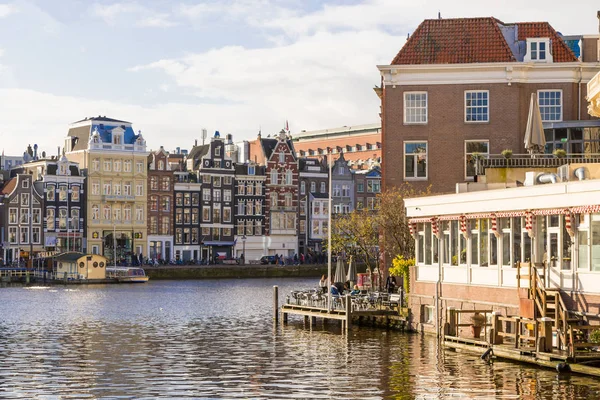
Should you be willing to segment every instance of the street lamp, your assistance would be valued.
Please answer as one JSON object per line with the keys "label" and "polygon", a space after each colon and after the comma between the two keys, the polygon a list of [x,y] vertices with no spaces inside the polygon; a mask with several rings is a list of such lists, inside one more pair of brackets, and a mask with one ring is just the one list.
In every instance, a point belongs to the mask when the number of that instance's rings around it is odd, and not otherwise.
{"label": "street lamp", "polygon": [[247,238],[245,234],[243,234],[242,238],[241,238],[243,246],[242,257],[243,255],[243,260],[242,265],[245,265],[245,258],[246,260],[245,251],[245,243]]}

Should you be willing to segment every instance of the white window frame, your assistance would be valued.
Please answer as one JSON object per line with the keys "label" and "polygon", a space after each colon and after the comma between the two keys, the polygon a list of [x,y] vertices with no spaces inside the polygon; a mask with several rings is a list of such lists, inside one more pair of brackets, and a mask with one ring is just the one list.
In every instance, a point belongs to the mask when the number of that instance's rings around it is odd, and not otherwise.
{"label": "white window frame", "polygon": [[[537,91],[537,97],[538,105],[543,122],[558,122],[563,121],[563,93],[562,89],[541,89]],[[560,111],[560,115],[559,119],[544,119],[544,115],[543,108],[553,107],[557,107],[557,105],[540,105],[540,93],[549,93],[551,92],[560,93],[560,105],[559,103]]]}
{"label": "white window frame", "polygon": [[[406,176],[406,165],[403,165],[403,175],[405,180],[416,181],[423,181],[428,180],[428,165],[429,167],[428,158],[428,140],[416,140],[414,141],[404,141],[403,144],[403,164],[406,164],[406,155],[411,155],[416,156],[418,153],[414,153],[406,154],[406,145],[416,143],[426,143],[425,160],[426,165],[425,172],[425,177],[421,177],[417,176],[417,169],[415,164],[415,176]],[[412,161],[414,162],[414,156]]]}
{"label": "white window frame", "polygon": [[[408,91],[403,93],[403,118],[404,124],[408,125],[417,124],[428,124],[428,91]],[[425,95],[425,111],[424,120],[414,120],[415,115],[416,116],[415,112],[424,108],[421,106],[413,106],[409,107],[407,97],[410,95],[419,95],[417,96]],[[411,110],[411,118],[407,118],[409,113]],[[416,101],[418,100],[414,99]]]}
{"label": "white window frame", "polygon": [[[553,63],[553,58],[551,48],[551,42],[550,38],[526,38],[526,53],[524,57],[524,62]],[[545,44],[545,57],[540,59],[539,52],[540,44]],[[535,57],[532,57],[532,46],[535,42],[536,48],[536,52]]]}
{"label": "white window frame", "polygon": [[[464,90],[464,122],[470,124],[474,123],[475,124],[485,123],[489,123],[490,119],[490,101],[489,90]],[[467,100],[468,94],[485,94],[485,99],[481,99],[486,102],[485,106],[479,105],[478,104],[472,105],[468,105]],[[486,120],[468,120],[469,110],[475,110],[478,109],[486,109]],[[469,99],[472,101],[474,99]]]}

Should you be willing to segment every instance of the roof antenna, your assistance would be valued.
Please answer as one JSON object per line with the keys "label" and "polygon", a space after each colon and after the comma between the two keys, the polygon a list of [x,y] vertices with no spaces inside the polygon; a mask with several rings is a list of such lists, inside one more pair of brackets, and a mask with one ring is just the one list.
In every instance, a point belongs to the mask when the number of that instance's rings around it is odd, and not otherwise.
{"label": "roof antenna", "polygon": [[440,10],[439,12],[438,10],[438,19],[442,19],[441,14]]}
{"label": "roof antenna", "polygon": [[407,36],[407,41],[410,37],[410,33],[408,33]]}

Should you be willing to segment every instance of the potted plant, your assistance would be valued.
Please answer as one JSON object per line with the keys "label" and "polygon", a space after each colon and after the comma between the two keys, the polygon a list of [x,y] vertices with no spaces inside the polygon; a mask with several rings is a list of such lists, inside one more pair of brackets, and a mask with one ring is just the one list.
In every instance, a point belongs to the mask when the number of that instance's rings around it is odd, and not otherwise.
{"label": "potted plant", "polygon": [[476,311],[471,317],[471,330],[473,337],[473,338],[478,339],[480,336],[482,327],[484,326],[485,322],[485,318],[483,315]]}
{"label": "potted plant", "polygon": [[567,152],[563,149],[556,149],[555,151],[554,149],[553,155],[557,158],[565,158],[567,154]]}
{"label": "potted plant", "polygon": [[513,153],[514,152],[510,149],[504,149],[501,153],[504,158],[506,159],[510,159],[512,157]]}

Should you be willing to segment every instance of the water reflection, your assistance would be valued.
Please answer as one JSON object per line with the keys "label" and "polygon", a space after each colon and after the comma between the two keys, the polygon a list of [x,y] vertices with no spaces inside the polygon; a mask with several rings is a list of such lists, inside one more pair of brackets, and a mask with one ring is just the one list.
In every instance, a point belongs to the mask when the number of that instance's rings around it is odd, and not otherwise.
{"label": "water reflection", "polygon": [[347,335],[340,335],[340,324],[319,322],[309,329],[301,318],[291,318],[288,326],[272,326],[271,314],[272,285],[278,284],[284,296],[293,288],[313,286],[313,280],[279,280],[259,279],[246,281],[225,280],[174,282],[152,282],[146,285],[118,285],[30,290],[19,288],[0,288],[0,397],[27,398],[58,396],[65,398],[182,398],[310,398],[387,399],[470,398],[579,399],[600,397],[600,386],[596,380],[577,376],[560,380],[553,371],[505,362],[485,363],[476,356],[440,349],[431,338],[366,328],[354,329]]}

